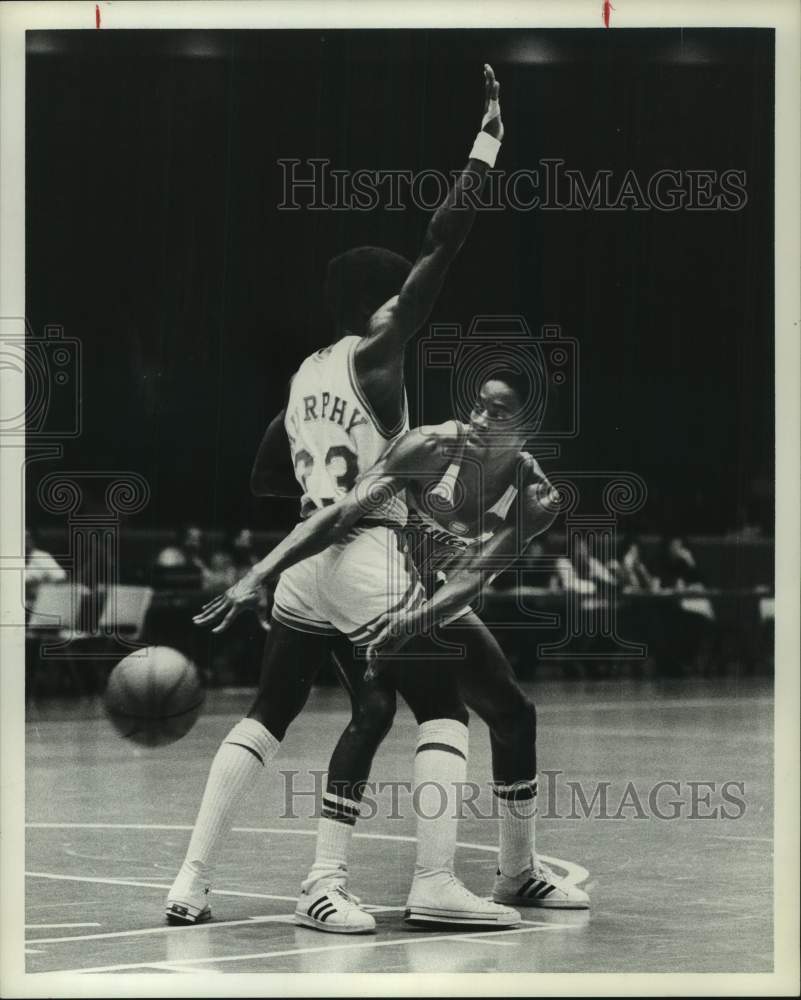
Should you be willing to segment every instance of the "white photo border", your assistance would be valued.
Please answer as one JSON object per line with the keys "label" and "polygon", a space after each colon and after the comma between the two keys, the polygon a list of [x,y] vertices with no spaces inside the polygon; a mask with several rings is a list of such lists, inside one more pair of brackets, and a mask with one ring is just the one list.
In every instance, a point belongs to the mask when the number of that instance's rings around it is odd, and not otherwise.
{"label": "white photo border", "polygon": [[[145,29],[406,28],[597,28],[599,30],[655,27],[762,27],[775,29],[776,647],[775,647],[775,965],[773,974],[345,974],[27,975],[24,970],[24,628],[7,624],[19,602],[25,485],[22,482],[23,448],[5,444],[0,449],[0,995],[30,997],[343,995],[791,996],[799,991],[799,579],[801,578],[799,454],[801,452],[799,275],[801,275],[799,95],[801,8],[796,0],[614,0],[610,29],[603,28],[601,0],[251,0],[251,2],[104,2],[98,4],[102,30]],[[0,3],[0,316],[25,316],[25,30],[96,29],[94,2]],[[3,380],[6,412],[24,411],[24,379]]]}

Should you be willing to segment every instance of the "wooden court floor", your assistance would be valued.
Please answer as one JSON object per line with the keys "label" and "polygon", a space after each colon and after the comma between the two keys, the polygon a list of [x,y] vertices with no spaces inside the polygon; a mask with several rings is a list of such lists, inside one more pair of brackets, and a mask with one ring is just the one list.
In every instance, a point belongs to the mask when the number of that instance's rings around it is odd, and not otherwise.
{"label": "wooden court floor", "polygon": [[[541,809],[537,834],[539,852],[591,894],[589,913],[529,910],[522,925],[506,932],[467,932],[458,928],[410,929],[401,920],[414,860],[414,822],[408,794],[392,786],[373,796],[375,816],[360,821],[354,841],[350,886],[375,913],[378,933],[367,937],[328,935],[292,924],[298,885],[313,857],[315,782],[347,718],[345,695],[335,688],[316,689],[257,793],[246,803],[224,848],[211,901],[214,920],[200,927],[170,928],[163,923],[164,897],[184,854],[210,762],[218,743],[247,707],[248,692],[213,692],[195,729],[175,745],[157,749],[138,748],[116,737],[95,701],[41,703],[27,707],[26,959],[28,972],[315,972],[769,972],[772,967],[772,692],[765,684],[680,680],[669,682],[613,681],[531,685],[538,706]],[[479,720],[472,720],[469,778],[482,786],[477,807],[485,813],[461,820],[457,870],[471,890],[489,895],[494,875],[497,823],[490,812],[488,737]],[[403,708],[375,763],[373,781],[409,780],[415,735],[413,719]]]}

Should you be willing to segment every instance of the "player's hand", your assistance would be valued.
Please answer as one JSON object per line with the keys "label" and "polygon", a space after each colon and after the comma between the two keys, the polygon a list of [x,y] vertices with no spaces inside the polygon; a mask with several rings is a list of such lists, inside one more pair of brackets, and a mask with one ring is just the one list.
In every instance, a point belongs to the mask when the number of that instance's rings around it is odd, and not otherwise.
{"label": "player's hand", "polygon": [[503,140],[504,128],[502,121],[499,100],[500,83],[496,80],[493,68],[488,64],[484,64],[485,87],[484,100],[484,115],[482,121],[482,131],[486,132],[499,141]]}
{"label": "player's hand", "polygon": [[220,633],[227,629],[234,619],[245,610],[258,608],[262,597],[263,582],[251,571],[225,592],[203,606],[200,612],[193,617],[193,622],[199,626],[213,625],[212,633]]}

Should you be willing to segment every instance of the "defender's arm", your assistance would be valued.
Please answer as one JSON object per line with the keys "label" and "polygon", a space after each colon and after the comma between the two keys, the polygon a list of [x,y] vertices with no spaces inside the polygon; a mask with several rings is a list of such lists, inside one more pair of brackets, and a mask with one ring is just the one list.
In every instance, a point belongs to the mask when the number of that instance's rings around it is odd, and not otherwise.
{"label": "defender's arm", "polygon": [[408,433],[370,470],[360,479],[351,491],[335,503],[320,509],[295,527],[290,534],[236,584],[207,604],[193,620],[198,625],[214,624],[213,632],[222,632],[240,612],[253,605],[262,587],[292,565],[321,551],[344,537],[359,519],[375,510],[398,492],[408,480],[431,473],[438,462],[439,438],[416,429]]}
{"label": "defender's arm", "polygon": [[398,619],[384,636],[368,646],[368,659],[374,661],[377,656],[387,657],[399,649],[413,635],[447,618],[476,599],[485,585],[523,554],[527,545],[552,524],[558,512],[558,494],[543,476],[543,480],[525,488],[521,518],[513,518],[473,553],[468,550],[452,576],[434,595],[431,599],[415,611]]}
{"label": "defender's arm", "polygon": [[468,235],[475,219],[475,197],[482,187],[486,173],[493,165],[504,133],[498,100],[499,85],[490,66],[485,64],[485,100],[482,127],[465,168],[432,218],[427,230],[421,251],[398,296],[390,300],[373,315],[368,326],[368,333],[356,347],[354,358],[357,374],[372,403],[374,394],[381,398],[381,378],[402,373],[403,354],[406,344],[425,322],[440,290],[449,267]]}

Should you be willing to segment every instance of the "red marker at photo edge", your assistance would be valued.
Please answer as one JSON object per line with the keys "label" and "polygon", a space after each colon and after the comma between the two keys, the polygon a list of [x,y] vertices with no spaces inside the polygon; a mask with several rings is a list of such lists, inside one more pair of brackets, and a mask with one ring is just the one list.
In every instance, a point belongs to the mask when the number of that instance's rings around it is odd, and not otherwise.
{"label": "red marker at photo edge", "polygon": [[610,0],[604,0],[602,10],[603,21],[606,28],[609,28],[610,24],[611,11],[614,9]]}
{"label": "red marker at photo edge", "polygon": [[99,6],[99,4],[95,4],[95,24],[98,30],[101,26],[101,16]]}

